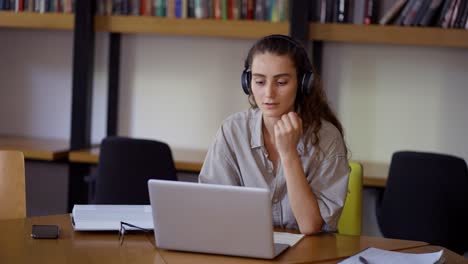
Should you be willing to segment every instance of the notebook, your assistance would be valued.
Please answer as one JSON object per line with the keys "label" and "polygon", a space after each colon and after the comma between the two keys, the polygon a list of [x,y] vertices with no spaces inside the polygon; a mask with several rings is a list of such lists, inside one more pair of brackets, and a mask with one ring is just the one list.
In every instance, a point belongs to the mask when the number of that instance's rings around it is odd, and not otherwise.
{"label": "notebook", "polygon": [[270,195],[267,189],[243,187],[156,180],[149,180],[148,185],[153,217],[155,241],[158,248],[164,249],[227,255],[268,259],[272,259],[288,248],[288,244],[275,244],[273,238],[273,230]]}
{"label": "notebook", "polygon": [[150,205],[78,205],[78,204],[73,207],[71,218],[72,216],[72,224],[75,231],[106,231],[119,230],[121,221],[124,222],[130,223],[139,227],[147,229],[152,229],[153,225],[151,207]]}

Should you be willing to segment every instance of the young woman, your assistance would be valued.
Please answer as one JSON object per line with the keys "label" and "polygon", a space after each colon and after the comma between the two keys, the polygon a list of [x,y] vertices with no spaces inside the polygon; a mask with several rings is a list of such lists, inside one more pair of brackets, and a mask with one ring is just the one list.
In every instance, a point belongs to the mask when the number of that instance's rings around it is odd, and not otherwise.
{"label": "young woman", "polygon": [[322,231],[335,231],[346,196],[349,173],[347,150],[344,142],[342,126],[330,108],[319,79],[313,70],[305,50],[301,44],[288,36],[280,35],[271,35],[258,40],[249,51],[242,76],[242,87],[249,96],[251,108],[247,111],[234,114],[226,119],[221,126],[209,150],[199,177],[199,182],[206,183],[268,188],[270,191],[274,227],[297,229],[304,234],[312,234]]}

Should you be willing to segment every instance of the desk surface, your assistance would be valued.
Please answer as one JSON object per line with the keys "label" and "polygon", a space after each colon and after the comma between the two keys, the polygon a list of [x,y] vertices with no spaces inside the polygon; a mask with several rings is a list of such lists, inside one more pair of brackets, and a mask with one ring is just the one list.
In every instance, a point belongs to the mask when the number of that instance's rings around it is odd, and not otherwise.
{"label": "desk surface", "polygon": [[66,159],[69,149],[69,145],[68,141],[62,140],[51,139],[35,138],[28,137],[8,136],[0,136],[0,150],[16,150],[20,151],[24,153],[25,158],[30,159],[42,160],[51,161],[61,159]]}
{"label": "desk surface", "polygon": [[[176,169],[180,171],[198,172],[201,170],[206,154],[207,150],[199,150],[185,149],[171,148],[175,164]],[[75,151],[71,151],[69,154],[69,160],[72,162],[86,163],[93,164],[97,164],[99,159],[99,147],[94,147],[94,148]]]}
{"label": "desk surface", "polygon": [[[406,250],[426,246],[427,243],[422,242],[371,237],[346,236],[334,234],[327,234],[305,237],[295,246],[289,249],[277,258],[271,261],[234,257],[163,250],[155,248],[153,234],[131,233],[126,235],[123,245],[119,244],[117,232],[74,232],[72,228],[69,215],[56,215],[52,216],[39,217],[24,219],[0,221],[0,229],[3,233],[0,237],[0,259],[5,263],[154,263],[287,263],[293,263],[337,261],[371,246],[389,250]],[[60,239],[56,240],[38,240],[30,238],[31,224],[58,224],[61,229]]]}
{"label": "desk surface", "polygon": [[[187,149],[171,148],[174,158],[176,169],[180,171],[185,171],[197,173],[201,170],[206,154],[207,150],[193,150]],[[363,161],[358,161],[363,165],[364,175],[364,186],[369,187],[385,187],[386,183],[386,175],[388,175],[388,164],[382,163],[367,162]],[[98,163],[99,155],[99,146],[94,148],[75,151],[71,151],[69,154],[69,160],[73,162],[96,164]]]}

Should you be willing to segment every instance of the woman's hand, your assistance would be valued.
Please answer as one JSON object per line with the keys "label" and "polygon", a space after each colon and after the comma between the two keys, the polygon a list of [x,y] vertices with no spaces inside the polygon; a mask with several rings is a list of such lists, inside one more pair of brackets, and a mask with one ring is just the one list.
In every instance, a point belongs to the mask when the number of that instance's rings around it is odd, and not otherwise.
{"label": "woman's hand", "polygon": [[290,112],[283,115],[280,120],[278,120],[274,126],[275,138],[275,142],[276,148],[279,154],[282,159],[288,157],[288,155],[295,154],[297,155],[297,147],[298,143],[303,131],[302,121],[298,114],[294,112]]}

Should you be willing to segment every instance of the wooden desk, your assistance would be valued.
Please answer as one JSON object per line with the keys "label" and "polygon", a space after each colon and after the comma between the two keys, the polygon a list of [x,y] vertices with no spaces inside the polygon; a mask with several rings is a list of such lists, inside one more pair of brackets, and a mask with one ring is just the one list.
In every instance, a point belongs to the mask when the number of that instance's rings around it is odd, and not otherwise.
{"label": "wooden desk", "polygon": [[[186,171],[190,172],[199,173],[202,167],[207,151],[205,150],[199,150],[183,149],[171,148],[175,164],[176,170],[181,171]],[[69,154],[69,161],[74,162],[80,163],[97,164],[99,159],[99,147],[93,147],[95,148],[81,150],[77,151],[71,151]]]}
{"label": "wooden desk", "polygon": [[[441,250],[445,250],[443,252],[443,256],[445,260],[444,264],[445,263],[450,264],[466,264],[468,263],[468,259],[464,258],[463,256],[459,255],[456,253],[443,247],[437,246],[427,245],[425,246],[418,247],[407,249],[397,250],[397,251],[409,253],[429,253],[436,252]],[[318,262],[321,264],[332,264],[338,262],[335,260],[333,261]]]}
{"label": "wooden desk", "polygon": [[[176,169],[179,171],[185,171],[195,173],[199,173],[202,167],[207,151],[205,150],[195,150],[172,148]],[[386,177],[388,174],[388,164],[362,161],[358,161],[363,165],[364,175],[363,183],[365,187],[371,187],[384,188],[386,184]],[[99,146],[94,148],[75,151],[71,151],[69,154],[69,160],[72,162],[94,164],[98,164],[99,154]]]}
{"label": "wooden desk", "polygon": [[26,159],[30,159],[50,161],[61,159],[66,159],[68,154],[69,145],[68,141],[62,140],[51,139],[33,138],[28,137],[8,136],[0,136],[0,150],[17,150],[23,152]]}
{"label": "wooden desk", "polygon": [[363,185],[367,187],[371,187],[384,188],[386,185],[387,178],[389,169],[389,165],[385,163],[372,162],[364,161],[356,161],[362,164],[363,168],[364,179],[363,180]]}
{"label": "wooden desk", "polygon": [[[239,263],[294,263],[336,261],[356,253],[361,250],[371,246],[389,250],[414,249],[428,244],[423,242],[367,237],[347,236],[332,234],[327,234],[305,237],[295,246],[289,249],[274,260],[264,260],[216,255],[201,254],[163,250],[155,248],[153,234],[144,234],[140,233],[126,234],[123,246],[119,244],[117,232],[73,232],[69,215],[56,215],[15,220],[6,220],[0,221],[0,229],[2,233],[0,237],[0,260],[4,263],[119,263]],[[32,224],[58,224],[61,229],[60,239],[56,240],[35,240],[30,237],[31,228]]]}

